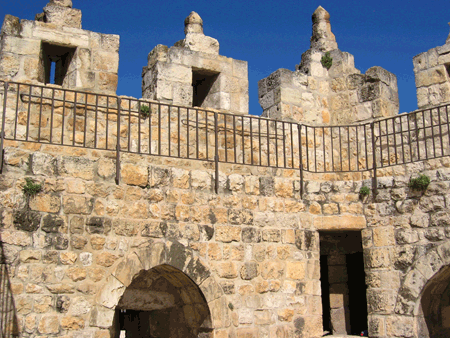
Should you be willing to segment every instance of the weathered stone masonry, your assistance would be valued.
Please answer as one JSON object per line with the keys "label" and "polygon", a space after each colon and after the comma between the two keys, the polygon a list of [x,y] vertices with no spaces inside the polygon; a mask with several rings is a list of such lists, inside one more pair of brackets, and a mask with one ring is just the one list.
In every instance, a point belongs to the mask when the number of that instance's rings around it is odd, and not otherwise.
{"label": "weathered stone masonry", "polygon": [[[31,337],[107,338],[122,335],[168,337],[321,337],[325,328],[336,334],[351,334],[355,312],[352,270],[365,275],[367,324],[370,337],[427,337],[450,330],[450,214],[450,161],[447,157],[378,169],[377,196],[360,196],[362,185],[372,188],[372,172],[304,174],[303,194],[298,170],[220,163],[218,194],[214,191],[215,171],[211,162],[122,153],[119,185],[116,181],[116,153],[92,148],[97,139],[79,137],[87,130],[92,134],[93,124],[75,122],[87,120],[94,110],[73,105],[73,111],[61,104],[54,111],[61,120],[84,117],[67,124],[66,138],[79,148],[48,144],[55,120],[50,120],[50,106],[38,113],[40,100],[20,96],[18,116],[15,101],[7,102],[6,121],[8,138],[17,118],[20,136],[27,135],[28,116],[23,107],[30,107],[30,142],[5,140],[3,171],[0,177],[0,201],[1,240],[6,272],[2,274],[2,305],[2,333]],[[296,71],[279,70],[260,82],[261,103],[267,116],[320,125],[364,121],[397,114],[396,76],[376,66],[362,75],[353,67],[351,55],[338,50],[327,12],[320,6],[313,16],[313,35],[310,47]],[[81,31],[81,12],[71,8],[71,1],[53,0],[37,18],[42,21],[21,21],[8,15],[3,25],[0,58],[0,75],[5,80],[46,83],[42,66],[32,67],[43,72],[29,73],[27,62],[61,62],[64,71],[64,55],[78,61],[69,64],[62,83],[48,86],[114,94],[117,85],[118,37]],[[202,20],[195,12],[186,19],[186,38],[172,47],[158,46],[151,52],[143,74],[143,97],[186,106],[196,105],[194,92],[206,81],[202,106],[242,114],[248,113],[247,63],[218,55],[218,41],[203,35]],[[108,128],[99,125],[99,147],[128,138],[128,130],[120,130],[107,141]],[[412,190],[407,183],[420,173],[428,175],[432,181],[424,193]],[[29,177],[43,189],[32,197],[23,192]],[[327,50],[335,61],[329,71],[321,65],[320,59]],[[117,122],[117,107],[112,107],[100,124]],[[443,149],[447,149],[449,129],[441,130]],[[62,47],[57,54],[45,53],[47,45]],[[355,270],[353,256],[364,258],[359,270]],[[129,117],[128,123],[141,123],[137,116]],[[429,104],[448,102],[444,97]],[[441,79],[450,82],[447,73]]]}

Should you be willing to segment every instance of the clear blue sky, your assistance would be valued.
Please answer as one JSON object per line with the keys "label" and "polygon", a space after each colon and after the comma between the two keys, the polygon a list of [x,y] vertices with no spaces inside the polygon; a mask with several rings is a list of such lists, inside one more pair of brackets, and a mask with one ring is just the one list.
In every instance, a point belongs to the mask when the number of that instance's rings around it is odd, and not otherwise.
{"label": "clear blue sky", "polygon": [[[118,94],[141,97],[141,72],[146,63],[148,53],[158,44],[172,46],[175,42],[184,38],[184,19],[192,11],[198,12],[204,21],[204,33],[219,40],[220,54],[237,59],[248,61],[249,77],[250,113],[258,115],[262,112],[258,101],[257,82],[279,68],[295,69],[301,58],[301,54],[308,49],[311,32],[311,15],[320,4],[330,13],[332,29],[341,50],[355,55],[355,66],[363,72],[372,66],[380,66],[394,73],[398,79],[401,112],[411,111],[417,108],[412,60],[413,56],[439,45],[443,45],[450,31],[448,24],[450,20],[450,4],[448,0],[437,0],[426,2],[414,0],[406,1],[385,0],[371,1],[291,1],[254,1],[232,0],[225,1],[199,0],[195,1],[177,0],[167,1],[73,0],[74,7],[83,11],[83,29],[105,33],[117,34],[121,36]],[[41,12],[48,0],[0,0],[0,17],[9,14],[25,19],[34,19],[34,15]]]}

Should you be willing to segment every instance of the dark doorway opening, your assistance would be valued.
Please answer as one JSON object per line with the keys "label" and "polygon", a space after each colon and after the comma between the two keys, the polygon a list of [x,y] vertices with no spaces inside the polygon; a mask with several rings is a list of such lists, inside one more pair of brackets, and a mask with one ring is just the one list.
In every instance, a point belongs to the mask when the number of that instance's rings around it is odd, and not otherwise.
{"label": "dark doorway opening", "polygon": [[362,331],[367,330],[367,318],[368,316],[367,311],[366,290],[364,266],[363,253],[359,251],[358,253],[348,254],[346,256],[346,263],[348,275],[349,303],[351,333],[358,336]]}
{"label": "dark doorway opening", "polygon": [[42,42],[42,58],[44,69],[44,80],[45,84],[54,84],[62,86],[68,72],[69,66],[72,60],[76,50],[76,48],[71,47],[54,45],[47,43]]}
{"label": "dark doorway opening", "polygon": [[322,300],[323,318],[323,329],[324,333],[330,333],[332,332],[330,312],[330,287],[328,277],[328,271],[327,256],[321,254],[320,261],[320,265],[321,287]]}
{"label": "dark doorway opening", "polygon": [[358,335],[367,330],[367,307],[365,277],[361,236],[360,232],[354,231],[345,231],[341,232],[320,232],[320,258],[323,319],[323,327],[324,333],[335,335]]}
{"label": "dark doorway opening", "polygon": [[210,333],[212,329],[209,307],[199,287],[185,274],[181,271],[168,265],[160,265],[149,270],[142,270],[133,280],[123,294],[116,308],[112,338],[146,338],[150,337],[159,338],[169,337],[174,338],[195,338],[202,334]]}
{"label": "dark doorway opening", "polygon": [[[211,90],[219,74],[220,73],[216,73],[210,72],[203,70],[199,70],[193,69],[192,74],[193,98],[193,106],[202,107],[208,97],[211,93]],[[210,108],[214,108],[214,105],[210,107]]]}

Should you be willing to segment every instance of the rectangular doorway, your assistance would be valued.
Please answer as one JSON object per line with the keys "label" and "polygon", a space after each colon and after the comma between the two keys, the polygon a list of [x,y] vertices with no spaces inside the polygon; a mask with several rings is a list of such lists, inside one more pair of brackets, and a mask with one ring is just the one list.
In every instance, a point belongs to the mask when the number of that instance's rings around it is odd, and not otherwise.
{"label": "rectangular doorway", "polygon": [[359,231],[325,232],[320,232],[320,257],[323,321],[324,334],[333,335],[356,335],[360,336],[362,332],[367,331],[367,305],[365,277],[361,236]]}

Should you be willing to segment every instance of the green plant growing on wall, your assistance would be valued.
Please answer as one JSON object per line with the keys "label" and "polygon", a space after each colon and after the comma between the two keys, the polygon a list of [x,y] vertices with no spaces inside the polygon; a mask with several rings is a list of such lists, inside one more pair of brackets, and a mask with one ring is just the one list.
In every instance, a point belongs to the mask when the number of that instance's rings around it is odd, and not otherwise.
{"label": "green plant growing on wall", "polygon": [[23,193],[29,198],[30,197],[32,197],[39,193],[42,189],[42,185],[40,184],[34,183],[34,181],[30,178],[25,178],[26,182],[22,189]]}
{"label": "green plant growing on wall", "polygon": [[430,183],[430,178],[427,176],[423,174],[419,174],[419,176],[415,178],[411,178],[409,183],[409,187],[413,190],[420,191],[425,191]]}
{"label": "green plant growing on wall", "polygon": [[321,60],[322,66],[328,70],[331,68],[333,59],[331,57],[329,52],[326,52],[325,55],[322,56]]}
{"label": "green plant growing on wall", "polygon": [[368,196],[370,193],[370,189],[366,186],[362,186],[359,191],[360,196],[363,197]]}
{"label": "green plant growing on wall", "polygon": [[147,105],[141,105],[140,108],[140,113],[143,118],[147,118],[150,114],[150,107]]}

